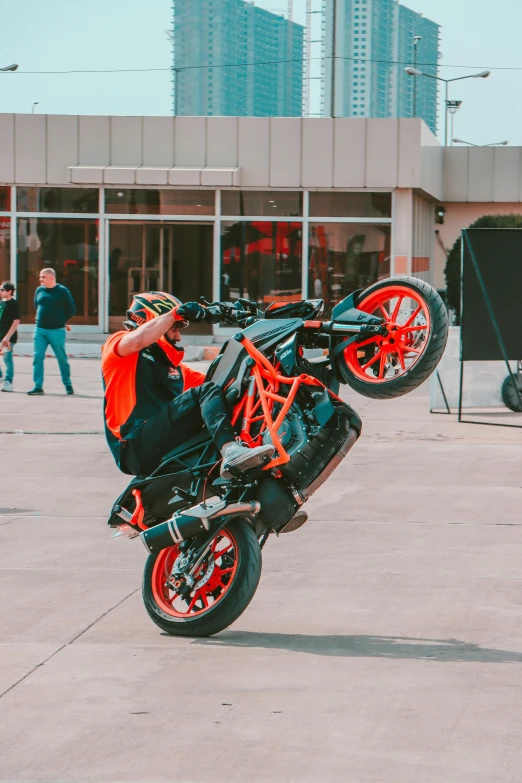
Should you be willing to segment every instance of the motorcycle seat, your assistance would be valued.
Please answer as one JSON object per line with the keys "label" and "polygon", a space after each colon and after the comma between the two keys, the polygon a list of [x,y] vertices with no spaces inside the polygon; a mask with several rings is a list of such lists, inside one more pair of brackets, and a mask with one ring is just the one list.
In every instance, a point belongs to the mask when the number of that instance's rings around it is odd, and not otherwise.
{"label": "motorcycle seat", "polygon": [[211,440],[209,433],[204,428],[200,432],[188,439],[181,445],[177,446],[163,456],[162,460],[162,464],[168,461],[179,454],[199,445]]}

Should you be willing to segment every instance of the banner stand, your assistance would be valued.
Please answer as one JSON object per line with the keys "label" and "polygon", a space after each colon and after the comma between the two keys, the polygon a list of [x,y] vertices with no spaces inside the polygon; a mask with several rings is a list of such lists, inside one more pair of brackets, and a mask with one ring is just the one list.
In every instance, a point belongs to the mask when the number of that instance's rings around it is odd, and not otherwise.
{"label": "banner stand", "polygon": [[446,394],[444,389],[440,375],[437,369],[435,373],[438,381],[446,409],[445,411],[439,410],[435,410],[430,407],[430,413],[440,415],[451,415],[451,410],[447,400]]}

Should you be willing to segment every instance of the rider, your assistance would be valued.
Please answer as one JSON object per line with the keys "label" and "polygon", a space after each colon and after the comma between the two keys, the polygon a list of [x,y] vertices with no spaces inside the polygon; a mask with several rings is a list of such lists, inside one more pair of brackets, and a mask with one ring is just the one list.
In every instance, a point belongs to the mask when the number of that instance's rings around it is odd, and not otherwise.
{"label": "rider", "polygon": [[182,363],[184,351],[177,343],[181,340],[179,329],[188,326],[188,321],[202,321],[205,316],[205,309],[197,302],[182,303],[175,297],[162,291],[134,295],[124,325],[125,329],[110,336],[102,349],[102,370],[105,393],[104,413],[107,440],[117,464],[123,472],[136,475],[149,475],[157,468],[166,454],[205,427],[211,435],[223,458],[221,476],[231,478],[227,466],[242,472],[260,464],[275,452],[272,444],[252,448],[236,441],[222,388],[211,382],[205,382],[205,376]]}

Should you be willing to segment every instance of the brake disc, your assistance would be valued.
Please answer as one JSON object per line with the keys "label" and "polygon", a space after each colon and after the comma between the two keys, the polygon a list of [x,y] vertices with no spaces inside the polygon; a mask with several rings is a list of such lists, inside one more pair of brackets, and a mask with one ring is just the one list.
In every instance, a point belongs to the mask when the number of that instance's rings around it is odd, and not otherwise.
{"label": "brake disc", "polygon": [[215,560],[212,556],[206,563],[207,567],[205,572],[202,578],[194,584],[193,589],[198,590],[207,583],[211,577],[214,571],[215,565]]}

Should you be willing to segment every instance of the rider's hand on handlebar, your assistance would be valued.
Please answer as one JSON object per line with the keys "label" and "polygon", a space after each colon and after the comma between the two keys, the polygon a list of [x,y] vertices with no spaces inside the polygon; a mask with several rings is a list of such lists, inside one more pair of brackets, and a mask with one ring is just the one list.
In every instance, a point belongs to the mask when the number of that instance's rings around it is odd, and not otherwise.
{"label": "rider's hand on handlebar", "polygon": [[244,298],[239,298],[234,305],[238,309],[244,309],[253,314],[256,314],[258,309],[257,302]]}
{"label": "rider's hand on handlebar", "polygon": [[202,321],[205,317],[205,308],[197,302],[188,302],[183,304],[177,308],[176,314],[182,318],[186,319],[189,321]]}

